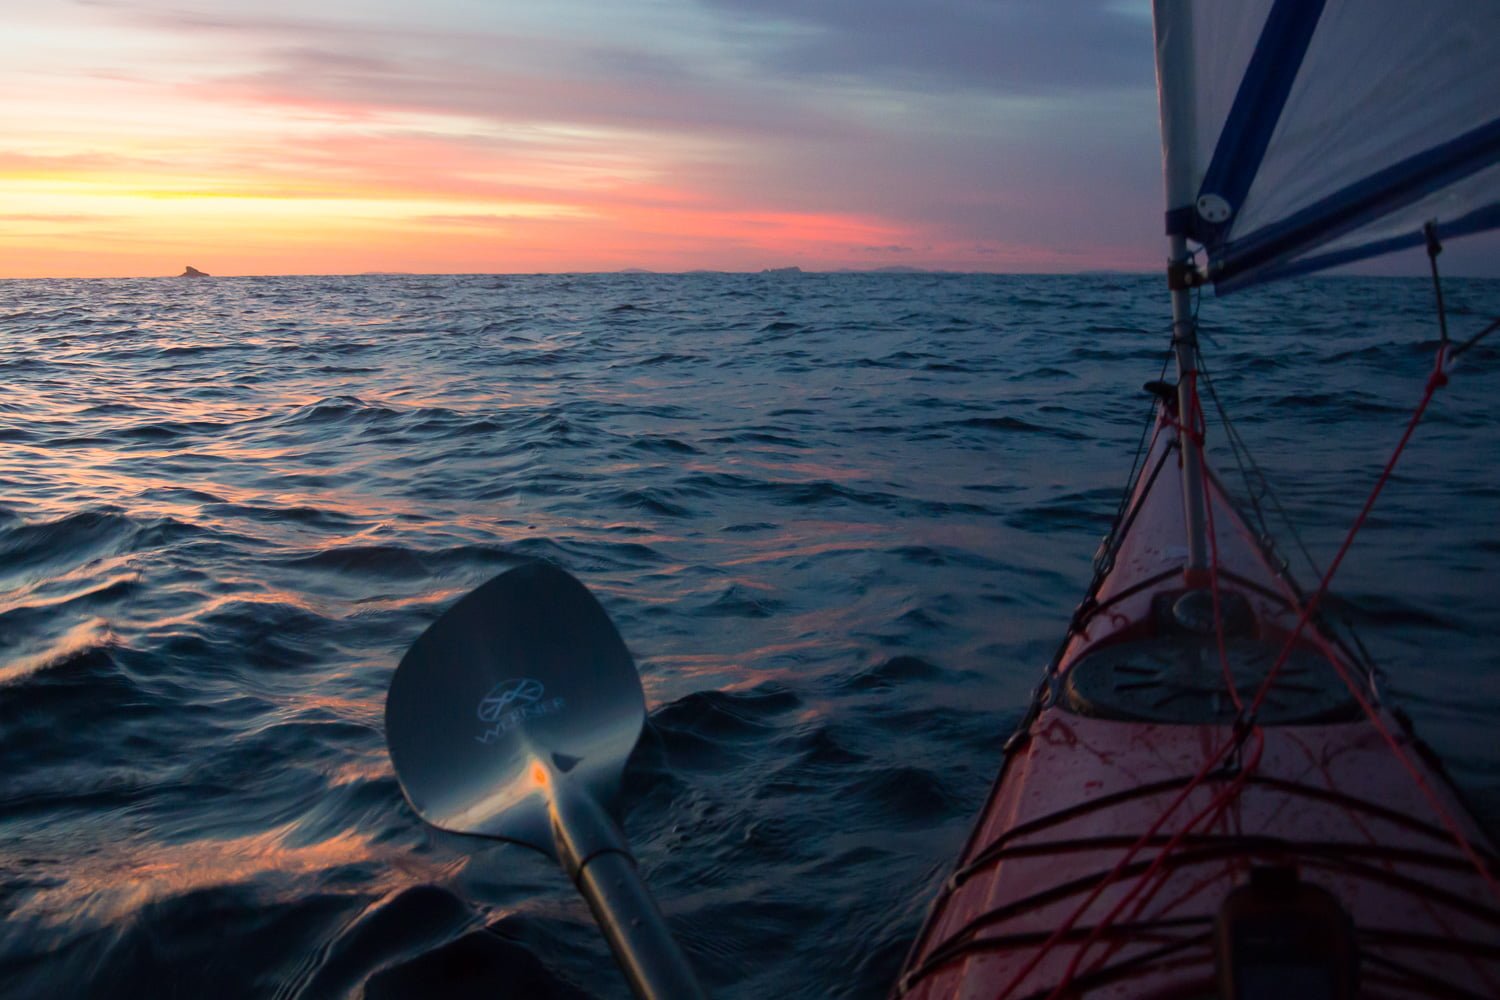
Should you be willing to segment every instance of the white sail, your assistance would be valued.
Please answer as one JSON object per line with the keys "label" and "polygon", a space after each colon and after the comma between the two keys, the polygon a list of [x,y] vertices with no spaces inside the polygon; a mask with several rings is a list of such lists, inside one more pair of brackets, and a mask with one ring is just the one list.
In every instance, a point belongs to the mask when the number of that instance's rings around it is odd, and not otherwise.
{"label": "white sail", "polygon": [[1169,228],[1206,248],[1205,271],[1220,292],[1422,243],[1422,226],[1432,220],[1444,239],[1500,226],[1500,56],[1500,0],[1154,0]]}

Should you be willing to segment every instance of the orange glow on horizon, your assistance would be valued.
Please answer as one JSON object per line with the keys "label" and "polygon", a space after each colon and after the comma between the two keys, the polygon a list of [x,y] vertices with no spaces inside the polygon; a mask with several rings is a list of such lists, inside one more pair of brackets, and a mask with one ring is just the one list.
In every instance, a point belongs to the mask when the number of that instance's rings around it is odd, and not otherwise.
{"label": "orange glow on horizon", "polygon": [[168,275],[191,263],[212,274],[615,270],[623,267],[749,269],[791,263],[842,264],[862,246],[898,243],[910,235],[880,218],[742,204],[676,176],[681,158],[702,162],[727,153],[712,142],[679,136],[649,137],[624,128],[502,127],[483,120],[309,101],[224,87],[191,94],[179,88],[134,84],[109,103],[130,102],[129,114],[119,118],[107,105],[88,111],[103,95],[75,85],[21,109],[0,102],[0,126],[19,138],[0,150],[0,277]]}
{"label": "orange glow on horizon", "polygon": [[[620,270],[749,270],[796,265],[811,270],[906,265],[964,270],[1064,270],[1121,263],[1121,253],[1095,241],[1088,261],[1065,249],[968,236],[994,229],[965,219],[967,206],[1025,201],[1000,178],[969,170],[956,180],[935,144],[945,127],[900,93],[832,86],[824,94],[715,56],[716,36],[675,22],[646,29],[640,16],[600,14],[596,32],[642,32],[629,40],[597,37],[545,10],[427,12],[419,18],[336,5],[313,15],[141,4],[19,11],[7,28],[13,47],[0,86],[0,277],[168,276],[190,264],[211,274],[504,273]],[[600,65],[598,51],[618,56],[618,65]],[[957,114],[949,99],[932,108]],[[946,207],[929,218],[928,202]]]}

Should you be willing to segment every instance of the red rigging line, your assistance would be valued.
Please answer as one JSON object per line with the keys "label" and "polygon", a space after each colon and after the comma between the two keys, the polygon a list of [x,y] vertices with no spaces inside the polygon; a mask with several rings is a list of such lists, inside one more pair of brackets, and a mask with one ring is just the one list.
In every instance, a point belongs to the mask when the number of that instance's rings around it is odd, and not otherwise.
{"label": "red rigging line", "polygon": [[[1391,456],[1387,461],[1316,590],[1305,603],[1296,626],[1284,645],[1275,665],[1267,675],[1250,708],[1252,718],[1290,655],[1294,645],[1329,589],[1332,579],[1362,528],[1438,389],[1448,384],[1445,368],[1448,344],[1445,340],[1437,349],[1433,370],[1426,382],[1424,392]],[[1451,834],[1456,844],[1470,860],[1499,902],[1500,885],[1453,817],[1434,793],[1425,779],[1411,761],[1337,657],[1328,656],[1330,663],[1387,745],[1400,761]]]}

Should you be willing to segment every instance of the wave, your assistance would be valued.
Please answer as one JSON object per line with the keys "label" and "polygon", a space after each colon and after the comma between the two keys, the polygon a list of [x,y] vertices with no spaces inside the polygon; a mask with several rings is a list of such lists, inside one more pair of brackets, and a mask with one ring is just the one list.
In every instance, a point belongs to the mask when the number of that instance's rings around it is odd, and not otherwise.
{"label": "wave", "polygon": [[155,550],[205,535],[205,528],[170,517],[133,517],[112,508],[78,511],[50,520],[22,523],[0,528],[0,579],[48,570],[57,573],[91,560],[133,551]]}

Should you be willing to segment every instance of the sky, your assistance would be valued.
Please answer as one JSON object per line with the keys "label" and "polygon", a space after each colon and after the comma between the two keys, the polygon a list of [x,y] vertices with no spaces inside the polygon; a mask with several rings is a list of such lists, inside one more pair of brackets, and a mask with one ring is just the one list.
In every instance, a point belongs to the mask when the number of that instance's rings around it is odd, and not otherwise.
{"label": "sky", "polygon": [[190,264],[213,274],[556,271],[910,267],[1013,272],[1156,269],[1165,254],[1150,11],[1147,0],[432,0],[257,0],[3,0],[6,28],[0,40],[0,277],[174,274]]}

